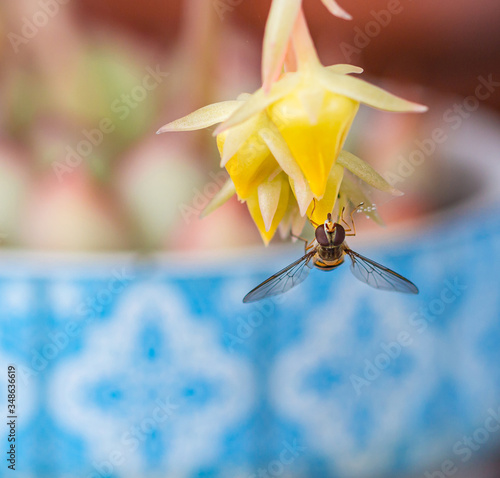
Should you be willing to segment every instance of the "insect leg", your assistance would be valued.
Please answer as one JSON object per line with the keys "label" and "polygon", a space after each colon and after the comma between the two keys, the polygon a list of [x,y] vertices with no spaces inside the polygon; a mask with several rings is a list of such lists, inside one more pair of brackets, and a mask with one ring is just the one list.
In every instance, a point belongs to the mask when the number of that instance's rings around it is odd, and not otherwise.
{"label": "insect leg", "polygon": [[343,221],[348,227],[349,228],[344,230],[346,230],[346,236],[354,236],[356,235],[356,231],[355,222],[353,218],[353,214],[361,207],[365,204],[362,202],[355,208],[354,208],[350,215],[350,216],[352,227],[353,228],[349,227],[346,221],[342,218]]}
{"label": "insect leg", "polygon": [[307,252],[312,246],[314,241],[310,242],[312,243],[308,245],[308,240],[300,236],[296,235],[292,233],[291,232],[291,236],[304,242],[305,246],[305,252]]}
{"label": "insect leg", "polygon": [[316,228],[319,226],[316,222],[311,219],[312,214],[313,215],[316,205],[316,200],[317,199],[313,198],[313,208],[309,216],[309,220],[312,225]]}
{"label": "insect leg", "polygon": [[[346,236],[355,236],[355,228],[354,228],[354,232],[350,232],[353,231],[353,230],[351,227],[344,218],[344,215],[345,207],[343,207],[340,219],[345,225],[344,229],[346,233]],[[351,217],[353,228],[354,226],[354,222],[352,219],[352,214]]]}
{"label": "insect leg", "polygon": [[340,215],[339,216],[339,221],[343,222],[344,223],[346,227],[344,228],[346,232],[353,230],[351,228],[344,218],[345,206],[344,206],[341,211]]}

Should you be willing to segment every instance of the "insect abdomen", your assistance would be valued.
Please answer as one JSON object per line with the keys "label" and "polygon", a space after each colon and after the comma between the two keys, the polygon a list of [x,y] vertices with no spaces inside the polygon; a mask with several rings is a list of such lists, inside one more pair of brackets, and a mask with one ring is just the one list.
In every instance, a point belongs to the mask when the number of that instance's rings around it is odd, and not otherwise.
{"label": "insect abdomen", "polygon": [[322,270],[327,271],[335,269],[343,263],[344,259],[342,258],[335,261],[324,261],[318,258],[314,262],[314,266],[319,269]]}
{"label": "insect abdomen", "polygon": [[320,247],[317,254],[314,258],[314,266],[321,270],[325,270],[326,271],[331,270],[337,267],[343,263],[344,259],[343,251],[338,247],[334,247],[330,248]]}

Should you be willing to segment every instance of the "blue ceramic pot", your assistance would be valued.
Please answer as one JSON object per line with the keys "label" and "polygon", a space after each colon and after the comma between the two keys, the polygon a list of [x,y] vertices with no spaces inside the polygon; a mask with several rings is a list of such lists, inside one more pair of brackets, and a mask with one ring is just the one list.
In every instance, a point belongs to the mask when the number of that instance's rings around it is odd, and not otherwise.
{"label": "blue ceramic pot", "polygon": [[[438,217],[403,239],[384,239],[370,247],[359,245],[359,251],[410,278],[421,288],[418,297],[377,291],[354,279],[347,264],[332,273],[313,271],[306,282],[283,296],[252,304],[242,304],[241,297],[259,282],[300,255],[301,245],[285,249],[238,251],[225,258],[192,259],[172,258],[142,262],[131,256],[84,256],[3,254],[0,263],[2,401],[7,406],[8,364],[15,368],[14,444],[7,441],[11,428],[4,426],[4,450],[14,455],[17,477],[241,477],[268,476],[353,478],[415,474],[422,476],[451,476],[500,443],[500,273],[500,202],[481,199],[479,210],[475,202]],[[3,462],[1,474],[7,476],[9,462]]]}

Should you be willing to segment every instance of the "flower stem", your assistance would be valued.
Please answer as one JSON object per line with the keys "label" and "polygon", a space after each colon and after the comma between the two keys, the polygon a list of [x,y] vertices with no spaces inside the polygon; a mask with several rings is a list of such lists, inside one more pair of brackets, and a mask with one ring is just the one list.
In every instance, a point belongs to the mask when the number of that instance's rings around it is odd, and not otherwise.
{"label": "flower stem", "polygon": [[293,44],[297,61],[298,69],[308,69],[315,66],[320,65],[316,50],[313,43],[306,21],[303,10],[301,9],[297,17],[292,36]]}
{"label": "flower stem", "polygon": [[284,67],[285,72],[292,72],[297,71],[297,61],[296,57],[292,40],[290,40],[285,56]]}

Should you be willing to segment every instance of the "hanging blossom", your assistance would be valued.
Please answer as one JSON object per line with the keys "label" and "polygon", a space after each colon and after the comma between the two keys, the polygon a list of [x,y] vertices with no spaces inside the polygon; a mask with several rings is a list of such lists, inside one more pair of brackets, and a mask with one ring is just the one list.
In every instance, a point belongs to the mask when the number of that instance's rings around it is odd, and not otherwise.
{"label": "hanging blossom", "polygon": [[[212,104],[163,126],[157,133],[196,130],[219,124],[214,133],[221,158],[221,167],[225,167],[231,178],[202,213],[206,215],[236,194],[241,202],[245,202],[266,246],[279,228],[283,238],[291,231],[295,235],[300,234],[307,218],[316,225],[323,222],[338,200],[344,205],[366,201],[361,189],[344,173],[346,169],[377,189],[396,195],[402,194],[391,186],[365,162],[342,148],[351,125],[361,103],[382,110],[398,112],[423,112],[427,110],[425,106],[400,98],[350,74],[362,74],[362,69],[353,65],[341,64],[325,67],[320,63],[305,21],[300,0],[273,0],[265,31],[263,55],[263,86],[252,95],[242,94],[235,100]],[[322,0],[331,12],[343,18],[350,17],[331,0]],[[376,212],[371,211],[372,218],[380,222]]]}
{"label": "hanging blossom", "polygon": [[[272,82],[278,78],[281,72],[281,67],[285,58],[289,42],[295,22],[301,10],[302,0],[274,0],[271,5],[269,16],[267,22],[264,36],[262,62],[262,78],[264,91],[268,91]],[[333,15],[350,21],[353,18],[333,0],[321,0],[324,5]]]}

